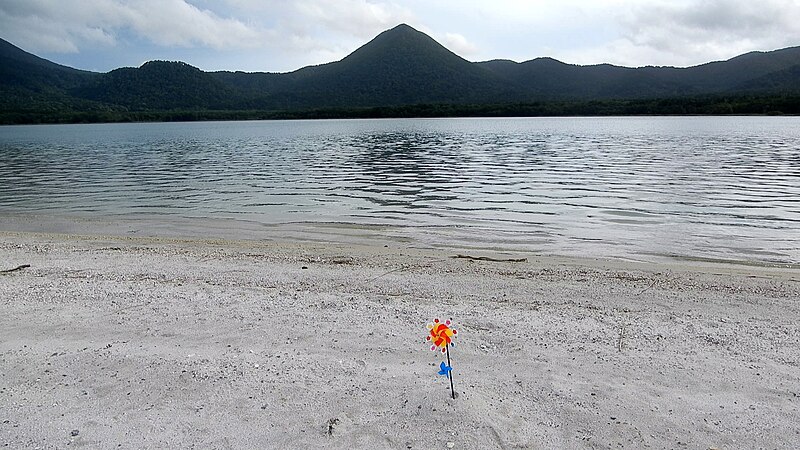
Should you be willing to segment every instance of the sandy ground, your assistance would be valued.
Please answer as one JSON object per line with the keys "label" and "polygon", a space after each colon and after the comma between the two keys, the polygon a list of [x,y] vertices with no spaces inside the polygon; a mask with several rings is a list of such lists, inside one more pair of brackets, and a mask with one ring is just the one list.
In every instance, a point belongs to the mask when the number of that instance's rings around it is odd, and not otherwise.
{"label": "sandy ground", "polygon": [[[0,270],[30,264],[27,268],[0,274],[0,446],[15,448],[532,448],[702,448],[800,448],[800,270],[724,265],[652,264],[481,253],[495,258],[528,257],[526,262],[477,261],[452,257],[456,252],[374,246],[109,238],[0,232]],[[425,344],[426,323],[437,317],[452,317],[460,335],[451,355],[458,399],[450,399],[448,379],[436,374],[442,358]]]}

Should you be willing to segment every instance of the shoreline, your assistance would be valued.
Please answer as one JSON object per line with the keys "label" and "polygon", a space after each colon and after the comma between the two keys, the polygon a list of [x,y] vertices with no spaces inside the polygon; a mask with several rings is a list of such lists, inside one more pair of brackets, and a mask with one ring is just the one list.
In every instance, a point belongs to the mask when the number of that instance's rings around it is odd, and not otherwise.
{"label": "shoreline", "polygon": [[[0,126],[79,125],[104,124],[220,122],[356,120],[416,119],[505,119],[592,118],[625,117],[629,118],[648,117],[796,117],[800,115],[792,103],[775,96],[766,96],[758,98],[750,104],[740,105],[737,111],[721,112],[720,106],[730,106],[725,97],[711,96],[700,99],[695,98],[701,105],[691,105],[692,111],[679,113],[659,105],[663,98],[617,100],[581,100],[551,101],[542,103],[461,105],[453,104],[420,104],[401,106],[364,107],[300,110],[207,110],[201,109],[177,111],[168,110],[112,111],[103,113],[74,110],[55,113],[38,111],[11,111],[0,117]],[[783,100],[784,109],[768,111],[766,106]],[[597,102],[604,103],[605,111],[597,112]],[[648,108],[655,111],[641,113],[641,108]],[[676,101],[681,97],[666,99]]]}
{"label": "shoreline", "polygon": [[[0,231],[1,271],[28,263],[31,267],[0,275],[0,398],[0,444],[16,448],[80,446],[94,447],[175,447],[450,448],[602,448],[618,446],[664,448],[796,448],[800,441],[800,273],[797,269],[698,262],[639,262],[470,250],[472,257],[527,258],[525,262],[483,261],[452,257],[463,250],[411,248],[401,241],[370,244],[84,235]],[[439,358],[424,345],[425,325],[435,317],[452,317],[460,333],[452,354],[457,400],[450,399],[448,380],[437,375]]]}
{"label": "shoreline", "polygon": [[471,252],[514,255],[522,254],[557,260],[591,261],[595,260],[629,262],[636,264],[701,267],[723,265],[790,270],[800,270],[800,263],[785,261],[774,261],[646,252],[607,254],[577,255],[517,244],[502,244],[498,242],[474,241],[445,234],[437,237],[443,239],[434,241],[420,239],[428,233],[424,229],[398,225],[340,222],[305,222],[263,223],[251,220],[230,218],[203,218],[144,216],[140,217],[120,216],[83,216],[75,215],[57,216],[29,213],[10,213],[0,216],[0,233],[35,234],[46,236],[83,237],[87,239],[172,240],[190,243],[197,242],[238,242],[242,245],[259,245],[264,242],[291,244],[296,243],[375,247],[387,245],[429,251]]}

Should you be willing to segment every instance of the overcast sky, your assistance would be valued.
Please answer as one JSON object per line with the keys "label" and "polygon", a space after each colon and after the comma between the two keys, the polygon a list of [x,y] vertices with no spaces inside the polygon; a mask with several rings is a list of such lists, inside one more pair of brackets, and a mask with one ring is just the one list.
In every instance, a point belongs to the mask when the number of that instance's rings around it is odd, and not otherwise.
{"label": "overcast sky", "polygon": [[72,67],[105,72],[118,67],[137,66],[152,59],[181,60],[205,70],[232,70],[286,72],[308,65],[339,60],[382,31],[404,22],[426,33],[457,54],[473,62],[501,58],[523,61],[545,56],[576,64],[609,63],[628,66],[660,65],[687,66],[728,58],[753,50],[765,51],[800,45],[800,0],[410,0],[9,0],[0,0],[0,36],[29,52]]}

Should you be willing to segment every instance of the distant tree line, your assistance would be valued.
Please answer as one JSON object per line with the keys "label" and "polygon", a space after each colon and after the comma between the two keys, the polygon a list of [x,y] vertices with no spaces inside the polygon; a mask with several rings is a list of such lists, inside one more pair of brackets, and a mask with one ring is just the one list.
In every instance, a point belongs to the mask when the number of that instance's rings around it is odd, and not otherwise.
{"label": "distant tree line", "polygon": [[104,109],[77,111],[64,110],[55,105],[51,108],[40,107],[35,110],[7,111],[0,112],[0,124],[32,124],[181,121],[249,120],[330,119],[355,118],[507,117],[586,116],[708,115],[800,115],[800,95],[762,96],[746,95],[742,96],[713,96],[681,98],[621,100],[563,101],[492,104],[424,104],[362,108],[331,108],[296,110],[219,110],[187,109],[131,111]]}

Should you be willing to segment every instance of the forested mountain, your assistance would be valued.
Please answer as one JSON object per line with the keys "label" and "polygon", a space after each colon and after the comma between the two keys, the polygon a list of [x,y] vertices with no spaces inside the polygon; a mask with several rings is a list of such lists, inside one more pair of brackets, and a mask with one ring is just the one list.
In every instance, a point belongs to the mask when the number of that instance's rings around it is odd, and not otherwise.
{"label": "forested mountain", "polygon": [[211,75],[185,63],[179,62],[149,61],[138,68],[123,68],[114,70],[69,90],[70,94],[80,98],[121,106],[134,110],[193,108],[205,109],[234,107],[237,91]]}
{"label": "forested mountain", "polygon": [[[750,106],[742,112],[772,112],[797,113],[800,90],[800,46],[769,52],[753,52],[724,61],[686,68],[662,67],[627,68],[606,64],[586,66],[571,65],[546,57],[519,63],[503,60],[472,63],[446,49],[430,37],[404,24],[382,33],[340,61],[282,73],[206,72],[182,62],[151,61],[138,68],[120,68],[107,73],[81,71],[47,61],[0,40],[0,123],[72,120],[144,120],[170,118],[304,116],[310,110],[321,116],[382,115],[458,115],[461,111],[470,114],[524,115],[537,114],[678,113],[738,112],[730,105],[746,103]],[[170,112],[236,111],[238,115],[229,114],[184,116],[145,113]],[[715,105],[721,102],[732,107],[719,108]],[[710,109],[701,106],[710,102],[716,106]],[[244,111],[261,111],[257,116]]]}
{"label": "forested mountain", "polygon": [[307,106],[370,106],[401,105],[425,103],[457,103],[461,102],[486,103],[500,96],[512,99],[515,92],[499,77],[482,67],[467,61],[446,49],[428,36],[406,25],[401,25],[383,33],[339,62],[304,68],[290,74],[297,82],[293,90],[303,96]]}
{"label": "forested mountain", "polygon": [[56,111],[68,109],[87,108],[87,102],[69,95],[67,91],[101,76],[100,74],[83,71],[56,64],[23,51],[4,40],[0,39],[0,111],[34,110],[41,111]]}
{"label": "forested mountain", "polygon": [[286,74],[241,73],[217,72],[213,74],[218,79],[247,93],[247,106],[261,108],[295,109],[336,107],[341,108],[406,105],[426,103],[486,103],[501,97],[510,101],[522,92],[508,86],[507,82],[489,71],[454,54],[426,35],[406,25],[400,25],[383,33],[338,62],[306,67]]}
{"label": "forested mountain", "polygon": [[800,92],[800,77],[796,76],[800,68],[800,46],[766,53],[753,52],[736,57],[727,61],[710,63],[689,68],[657,67],[627,68],[606,64],[586,66],[571,65],[549,58],[541,58],[521,63],[505,60],[495,60],[477,64],[485,67],[540,99],[633,99],[716,94],[782,92]]}

